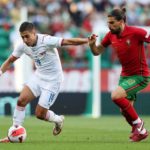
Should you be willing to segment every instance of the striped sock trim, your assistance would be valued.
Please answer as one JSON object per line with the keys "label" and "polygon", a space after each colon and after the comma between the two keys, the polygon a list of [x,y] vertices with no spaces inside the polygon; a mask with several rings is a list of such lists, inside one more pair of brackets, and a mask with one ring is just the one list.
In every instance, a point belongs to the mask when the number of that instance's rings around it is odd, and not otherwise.
{"label": "striped sock trim", "polygon": [[24,111],[25,109],[25,107],[22,107],[17,105],[16,108],[16,109],[20,111]]}

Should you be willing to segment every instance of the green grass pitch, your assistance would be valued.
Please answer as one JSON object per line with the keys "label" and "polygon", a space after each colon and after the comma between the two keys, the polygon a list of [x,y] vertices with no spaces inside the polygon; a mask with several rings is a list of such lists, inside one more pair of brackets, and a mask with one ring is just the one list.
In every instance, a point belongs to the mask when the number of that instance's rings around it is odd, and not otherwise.
{"label": "green grass pitch", "polygon": [[[38,120],[34,117],[26,117],[24,125],[27,131],[27,140],[23,143],[0,143],[0,150],[150,150],[150,137],[144,141],[136,143],[129,142],[128,137],[130,133],[130,128],[121,116],[104,116],[98,119],[93,119],[88,117],[80,116],[66,116],[63,131],[59,136],[53,136],[52,133],[53,124]],[[7,131],[12,122],[11,117],[0,117],[0,138],[6,136]],[[143,118],[145,122],[145,127],[150,131],[150,116],[145,116],[141,118]]]}

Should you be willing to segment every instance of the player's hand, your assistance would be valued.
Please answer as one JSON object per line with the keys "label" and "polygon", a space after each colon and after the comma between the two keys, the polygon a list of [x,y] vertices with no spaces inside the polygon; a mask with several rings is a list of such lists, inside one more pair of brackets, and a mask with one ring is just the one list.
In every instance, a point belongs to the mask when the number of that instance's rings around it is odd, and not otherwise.
{"label": "player's hand", "polygon": [[98,36],[94,34],[92,34],[89,38],[88,36],[89,45],[92,45],[90,46],[95,45],[96,41],[96,40]]}

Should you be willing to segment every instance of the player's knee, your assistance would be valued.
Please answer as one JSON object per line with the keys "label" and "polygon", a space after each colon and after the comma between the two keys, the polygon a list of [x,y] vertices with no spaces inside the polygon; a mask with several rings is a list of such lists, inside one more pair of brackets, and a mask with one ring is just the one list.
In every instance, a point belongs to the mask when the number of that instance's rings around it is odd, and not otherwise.
{"label": "player's knee", "polygon": [[123,95],[118,93],[115,91],[111,93],[111,99],[114,101],[120,98],[121,98],[125,97]]}
{"label": "player's knee", "polygon": [[26,99],[24,98],[20,98],[20,96],[17,102],[17,105],[23,107],[27,106],[26,105]]}
{"label": "player's knee", "polygon": [[115,99],[117,99],[117,95],[113,92],[111,94],[111,98],[114,102]]}
{"label": "player's knee", "polygon": [[121,87],[119,86],[117,89],[112,92],[111,97],[113,101],[118,99],[126,97],[127,95],[126,91]]}

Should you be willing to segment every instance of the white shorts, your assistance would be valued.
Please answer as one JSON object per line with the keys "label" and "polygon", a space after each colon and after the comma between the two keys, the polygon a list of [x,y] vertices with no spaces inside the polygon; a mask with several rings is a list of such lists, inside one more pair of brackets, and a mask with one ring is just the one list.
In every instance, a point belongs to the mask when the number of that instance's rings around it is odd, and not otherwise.
{"label": "white shorts", "polygon": [[34,74],[25,85],[27,85],[30,89],[36,98],[37,97],[39,96],[39,99],[38,104],[43,107],[47,109],[49,109],[54,103],[60,91],[61,85],[62,82],[58,81],[49,81],[41,79]]}

